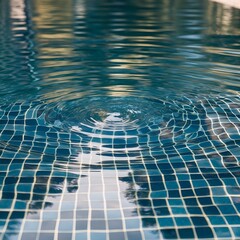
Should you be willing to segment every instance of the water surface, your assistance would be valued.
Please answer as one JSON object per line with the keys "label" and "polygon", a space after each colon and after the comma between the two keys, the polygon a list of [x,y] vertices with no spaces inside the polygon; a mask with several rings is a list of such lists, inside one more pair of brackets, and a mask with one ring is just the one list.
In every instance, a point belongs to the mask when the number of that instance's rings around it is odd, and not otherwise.
{"label": "water surface", "polygon": [[141,239],[145,240],[162,239],[235,239],[240,238],[239,166],[240,152],[240,98],[239,94],[240,52],[240,10],[211,1],[177,0],[140,1],[50,0],[0,0],[0,186],[0,239],[92,239]]}

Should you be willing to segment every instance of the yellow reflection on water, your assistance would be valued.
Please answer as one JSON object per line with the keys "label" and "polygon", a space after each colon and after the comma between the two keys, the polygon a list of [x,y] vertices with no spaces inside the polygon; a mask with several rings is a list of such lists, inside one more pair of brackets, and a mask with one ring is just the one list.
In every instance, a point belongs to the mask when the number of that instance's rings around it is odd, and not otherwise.
{"label": "yellow reflection on water", "polygon": [[[38,59],[41,60],[39,64],[44,70],[41,76],[41,86],[50,86],[57,83],[66,83],[71,81],[72,70],[68,70],[65,68],[74,65],[72,58],[74,55],[72,40],[74,38],[73,31],[71,27],[73,23],[73,0],[60,0],[56,1],[52,0],[35,0],[33,6],[34,15],[33,19],[35,35],[35,40],[38,46]],[[42,93],[43,97],[47,99],[59,99],[63,96],[65,96],[74,91],[74,87],[70,86],[47,92]]]}
{"label": "yellow reflection on water", "polygon": [[50,58],[52,55],[61,57],[72,55],[73,53],[71,46],[71,44],[62,46],[61,42],[64,38],[64,40],[69,39],[69,40],[73,39],[73,35],[72,30],[69,25],[72,21],[72,0],[60,0],[56,1],[50,0],[36,0],[34,3],[34,8],[35,12],[33,20],[34,22],[34,27],[36,31],[36,40],[40,43],[39,50],[40,56],[44,55],[46,58]]}
{"label": "yellow reflection on water", "polygon": [[133,86],[127,85],[116,85],[112,86],[107,86],[106,85],[105,90],[107,90],[107,95],[110,96],[117,97],[121,97],[130,96],[132,91],[134,91]]}

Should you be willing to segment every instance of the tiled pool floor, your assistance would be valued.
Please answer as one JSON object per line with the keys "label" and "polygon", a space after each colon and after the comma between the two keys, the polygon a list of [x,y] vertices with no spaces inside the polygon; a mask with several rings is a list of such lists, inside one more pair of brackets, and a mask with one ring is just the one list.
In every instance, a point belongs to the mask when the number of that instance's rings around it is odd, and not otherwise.
{"label": "tiled pool floor", "polygon": [[[154,120],[147,125],[129,128],[117,118],[117,127],[111,129],[111,121],[101,127],[90,128],[83,124],[70,129],[58,108],[52,108],[50,113],[48,104],[37,102],[19,102],[9,105],[2,105],[0,109],[0,148],[1,152],[0,173],[0,227],[1,239],[19,239],[23,240],[34,239],[42,240],[61,239],[111,240],[122,239],[197,239],[240,239],[240,191],[239,180],[240,136],[239,132],[240,120],[240,97],[235,95],[203,97],[191,98],[183,97],[183,101],[172,99],[157,103],[169,110],[158,123]],[[178,110],[171,113],[171,109]]]}

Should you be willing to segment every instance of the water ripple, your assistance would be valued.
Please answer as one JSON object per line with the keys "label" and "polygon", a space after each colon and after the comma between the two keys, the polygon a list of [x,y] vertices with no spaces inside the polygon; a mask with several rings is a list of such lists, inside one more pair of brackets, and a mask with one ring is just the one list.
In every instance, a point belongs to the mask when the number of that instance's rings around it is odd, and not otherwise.
{"label": "water ripple", "polygon": [[239,155],[240,142],[239,53],[240,32],[239,27],[239,10],[211,2],[188,0],[171,1],[161,0],[157,1],[65,0],[0,1],[0,210],[0,239],[49,239],[62,237],[66,239],[155,239],[206,238],[210,239],[239,237]]}

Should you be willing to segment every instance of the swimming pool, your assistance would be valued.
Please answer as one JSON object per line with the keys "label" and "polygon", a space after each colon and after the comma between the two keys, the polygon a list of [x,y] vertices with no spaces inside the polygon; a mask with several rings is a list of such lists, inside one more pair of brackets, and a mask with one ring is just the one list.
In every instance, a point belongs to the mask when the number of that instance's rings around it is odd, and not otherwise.
{"label": "swimming pool", "polygon": [[240,144],[240,107],[239,82],[240,10],[211,1],[179,0],[138,1],[52,0],[0,0],[0,7],[0,101],[0,240],[54,239],[107,240],[126,239],[130,240],[179,239],[240,239],[240,180],[239,176]]}

